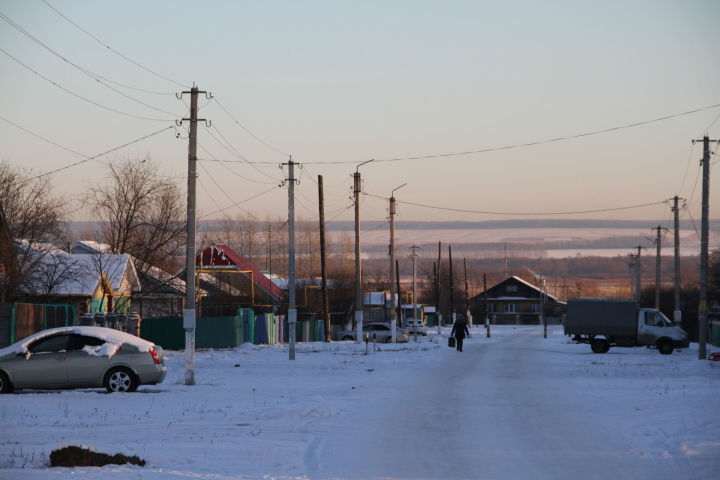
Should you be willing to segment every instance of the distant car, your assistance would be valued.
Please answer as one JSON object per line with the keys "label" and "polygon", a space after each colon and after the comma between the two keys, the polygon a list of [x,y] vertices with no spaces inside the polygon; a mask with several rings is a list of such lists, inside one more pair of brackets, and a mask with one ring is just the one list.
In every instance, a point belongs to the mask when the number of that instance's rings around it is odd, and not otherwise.
{"label": "distant car", "polygon": [[428,328],[424,325],[422,321],[410,318],[406,320],[405,325],[410,334],[416,333],[420,335],[426,336],[428,332]]}
{"label": "distant car", "polygon": [[[391,326],[385,323],[368,323],[363,326],[363,337],[367,336],[370,342],[374,340],[380,343],[392,343]],[[398,327],[396,330],[396,341],[399,343],[404,343],[409,341],[409,330]],[[349,330],[340,332],[335,337],[340,340],[350,340],[354,341],[356,338],[356,330]]]}
{"label": "distant car", "polygon": [[120,331],[103,327],[75,326],[57,328],[41,331],[5,348],[0,350],[0,393],[10,393],[14,390],[35,389],[106,388],[108,392],[133,392],[141,385],[161,383],[168,371],[164,363],[164,353],[162,348],[150,342]]}

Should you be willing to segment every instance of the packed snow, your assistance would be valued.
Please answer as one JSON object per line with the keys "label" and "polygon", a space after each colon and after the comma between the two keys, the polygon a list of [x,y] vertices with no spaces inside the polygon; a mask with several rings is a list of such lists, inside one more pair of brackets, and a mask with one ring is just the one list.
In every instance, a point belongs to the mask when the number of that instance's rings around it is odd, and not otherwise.
{"label": "packed snow", "polygon": [[[166,352],[169,373],[162,385],[141,387],[134,394],[106,394],[99,389],[55,392],[24,392],[0,396],[0,479],[98,478],[119,479],[451,479],[592,479],[596,478],[711,479],[720,473],[720,362],[697,360],[697,344],[668,356],[647,348],[612,348],[608,354],[592,354],[588,346],[572,344],[562,333],[562,327],[552,327],[546,340],[540,327],[493,327],[491,339],[486,338],[484,329],[474,329],[462,353],[447,347],[447,328],[442,337],[433,333],[409,344],[368,346],[347,342],[298,344],[296,361],[288,361],[287,345],[256,346],[247,344],[232,350],[213,350],[197,352],[196,386],[184,386],[184,352]],[[102,453],[136,455],[147,461],[146,467],[110,465],[102,468],[49,468],[50,451],[69,444],[84,445]]]}

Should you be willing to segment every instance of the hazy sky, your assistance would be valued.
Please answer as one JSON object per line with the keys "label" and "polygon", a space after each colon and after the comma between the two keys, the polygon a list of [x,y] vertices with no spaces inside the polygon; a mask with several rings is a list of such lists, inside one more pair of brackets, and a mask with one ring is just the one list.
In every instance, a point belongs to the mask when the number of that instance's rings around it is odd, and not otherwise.
{"label": "hazy sky", "polygon": [[[352,219],[349,196],[354,164],[310,164],[314,162],[359,162],[374,158],[379,161],[361,167],[365,192],[385,197],[405,181],[397,200],[461,209],[522,213],[591,210],[659,202],[677,194],[690,200],[693,217],[699,218],[700,185],[695,188],[702,148],[689,142],[705,133],[720,139],[720,108],[648,125],[551,144],[463,156],[394,162],[378,160],[476,150],[582,133],[650,119],[720,103],[720,67],[715,50],[720,42],[720,2],[716,1],[283,1],[47,1],[69,18],[127,57],[173,80],[210,91],[235,118],[274,149],[250,136],[212,101],[200,113],[214,124],[209,130],[200,126],[198,157],[231,160],[238,163],[200,162],[198,196],[202,216],[270,189],[285,176],[277,166],[290,155],[304,165],[297,201],[298,217],[317,216],[317,174],[325,176],[327,218]],[[109,80],[167,95],[149,94],[106,83],[122,93],[176,116],[150,109],[103,86],[55,56],[4,21],[0,22],[0,48],[61,86],[109,108],[162,121],[131,118],[91,105],[48,83],[0,51],[1,116],[48,139],[86,155],[94,155],[174,124],[173,119],[188,115],[186,106],[172,95],[182,87],[147,72],[103,47],[38,0],[0,0],[0,12],[67,59]],[[80,160],[78,156],[45,143],[0,119],[0,158],[42,172]],[[106,160],[149,155],[184,186],[187,167],[187,141],[168,131],[102,158]],[[93,161],[52,175],[57,192],[74,197],[73,208],[82,208],[81,195],[90,185],[102,182],[108,167]],[[486,220],[518,217],[440,211],[400,203],[397,220]],[[287,215],[287,190],[279,187],[242,206],[260,217]],[[664,205],[568,218],[667,219],[670,210]],[[387,201],[365,196],[362,218],[379,221],[387,216]],[[248,161],[269,163],[249,166],[210,136],[223,137]],[[711,216],[717,217],[720,187],[711,188]],[[235,206],[223,212],[232,215],[241,211]],[[75,219],[88,215],[77,209]]]}

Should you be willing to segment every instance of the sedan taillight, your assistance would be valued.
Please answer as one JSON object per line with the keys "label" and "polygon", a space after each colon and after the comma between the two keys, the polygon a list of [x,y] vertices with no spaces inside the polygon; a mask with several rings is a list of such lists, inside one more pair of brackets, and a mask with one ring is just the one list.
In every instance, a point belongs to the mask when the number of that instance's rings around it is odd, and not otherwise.
{"label": "sedan taillight", "polygon": [[153,347],[150,351],[153,361],[154,364],[160,364],[161,362],[161,360],[156,349],[154,348]]}

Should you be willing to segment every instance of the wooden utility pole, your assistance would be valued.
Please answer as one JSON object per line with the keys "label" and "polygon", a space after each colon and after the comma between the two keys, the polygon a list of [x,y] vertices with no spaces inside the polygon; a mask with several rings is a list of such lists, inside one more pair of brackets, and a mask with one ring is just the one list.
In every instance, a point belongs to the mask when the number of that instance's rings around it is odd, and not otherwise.
{"label": "wooden utility pole", "polygon": [[332,328],[330,320],[327,281],[326,256],[326,245],[324,203],[323,180],[322,175],[318,175],[319,212],[320,234],[321,266],[322,311],[324,323],[325,337],[325,342],[330,342],[332,339]]}
{"label": "wooden utility pole", "polygon": [[438,245],[438,256],[437,263],[436,280],[436,312],[437,320],[438,334],[441,334],[441,327],[442,325],[440,300],[441,296],[440,284],[441,272],[441,243],[439,240]]}
{"label": "wooden utility pole", "polygon": [[452,253],[452,248],[449,244],[449,277],[450,283],[449,281],[450,289],[450,316],[453,324],[455,323],[456,319],[454,300],[454,281],[453,276]]}
{"label": "wooden utility pole", "polygon": [[399,266],[399,262],[396,258],[395,263],[395,271],[396,277],[395,279],[396,283],[398,300],[399,308],[399,313],[398,317],[400,318],[401,316],[400,307],[402,304],[401,300],[400,302],[401,294],[400,279]]}
{"label": "wooden utility pole", "polygon": [[270,223],[267,226],[267,241],[266,270],[270,273],[272,273],[272,254],[271,231],[271,227]]}
{"label": "wooden utility pole", "polygon": [[655,288],[655,309],[660,310],[660,288],[661,266],[661,243],[663,226],[658,226],[651,229],[657,231],[656,236],[655,245],[656,243],[656,265]]}
{"label": "wooden utility pole", "polygon": [[197,169],[197,122],[206,120],[197,118],[198,108],[198,94],[205,93],[208,99],[212,97],[204,91],[200,91],[197,87],[193,86],[190,91],[184,91],[175,97],[181,99],[183,94],[190,94],[191,98],[190,107],[190,117],[183,119],[176,123],[180,124],[184,121],[189,121],[188,167],[186,257],[186,295],[185,306],[183,310],[183,327],[185,331],[185,385],[195,385],[195,349],[196,327],[195,283],[196,247],[196,191]]}
{"label": "wooden utility pole", "polygon": [[631,255],[632,265],[634,275],[634,279],[635,301],[640,303],[641,295],[641,254],[642,246],[637,246],[637,255]]}
{"label": "wooden utility pole", "polygon": [[465,302],[466,314],[466,320],[469,327],[472,327],[472,317],[470,311],[469,293],[469,289],[467,273],[467,264],[465,256],[463,260],[464,268]]}
{"label": "wooden utility pole", "polygon": [[487,274],[483,272],[483,292],[484,314],[485,318],[484,319],[486,330],[486,337],[489,338],[491,337],[490,329],[490,325],[488,312],[487,297]]}
{"label": "wooden utility pole", "polygon": [[412,261],[412,286],[413,308],[413,320],[415,320],[414,327],[414,341],[417,342],[417,333],[418,327],[417,323],[418,319],[417,311],[416,288],[416,259],[418,256],[417,251],[420,247],[414,244],[410,247],[412,252],[410,256]]}

